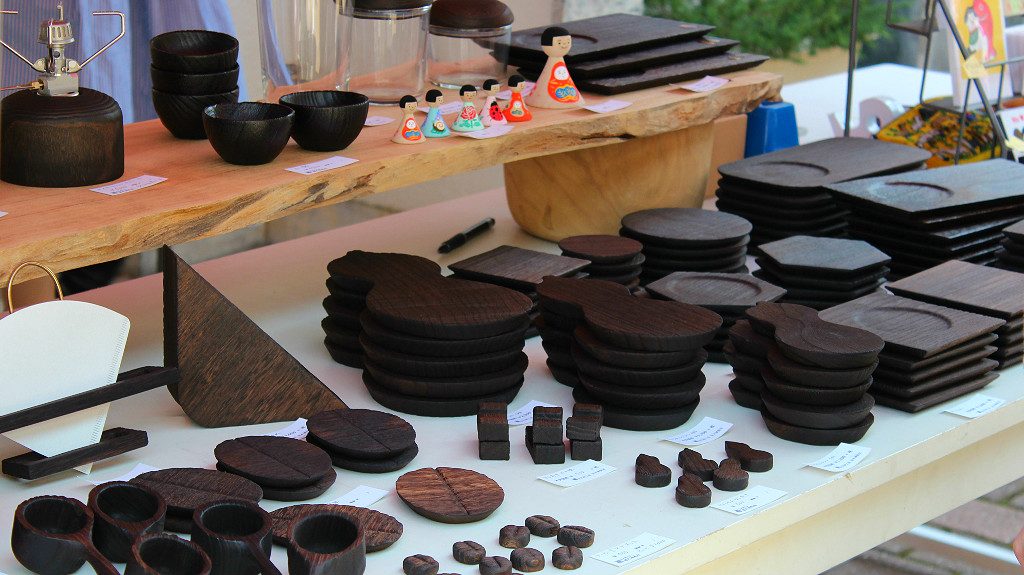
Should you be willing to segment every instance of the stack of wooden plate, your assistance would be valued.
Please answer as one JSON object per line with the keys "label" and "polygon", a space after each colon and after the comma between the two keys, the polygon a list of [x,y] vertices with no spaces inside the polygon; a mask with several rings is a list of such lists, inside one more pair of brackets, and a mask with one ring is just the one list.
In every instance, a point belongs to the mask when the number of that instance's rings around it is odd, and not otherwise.
{"label": "stack of wooden plate", "polygon": [[692,271],[730,273],[746,273],[746,252],[751,226],[745,219],[729,214],[696,208],[659,208],[635,212],[624,217],[621,222],[620,235],[640,241],[643,245],[644,262],[641,283],[648,283],[677,271]]}
{"label": "stack of wooden plate", "polygon": [[821,141],[749,158],[721,166],[717,204],[719,210],[743,216],[753,224],[752,241],[757,245],[795,235],[838,237],[845,235],[847,212],[838,205],[832,195],[823,186],[853,179],[919,168],[929,157],[928,153],[915,148],[862,138],[840,138]]}
{"label": "stack of wooden plate", "polygon": [[699,394],[706,381],[701,371],[707,357],[702,347],[710,342],[721,324],[721,318],[709,310],[683,303],[632,297],[622,286],[605,282],[556,278],[547,278],[539,288],[542,308],[576,321],[569,349],[579,379],[573,397],[579,402],[600,404],[603,408],[605,425],[625,429],[644,430],[671,429],[686,422],[699,402]]}
{"label": "stack of wooden plate", "polygon": [[[497,285],[518,291],[528,296],[533,302],[537,301],[536,287],[546,276],[571,277],[578,274],[592,262],[588,260],[551,254],[505,245],[449,265],[455,277]],[[535,319],[540,315],[535,305],[530,312],[531,319]],[[527,337],[538,335],[532,327]]]}
{"label": "stack of wooden plate", "polygon": [[997,349],[990,357],[999,362],[1001,368],[1020,364],[1024,355],[1024,274],[958,261],[951,261],[934,268],[929,269],[889,285],[888,289],[897,295],[961,310],[996,317],[1007,322],[995,332],[998,338],[994,343]]}
{"label": "stack of wooden plate", "polygon": [[398,470],[409,464],[419,452],[414,428],[405,420],[392,414],[368,409],[341,409],[322,412],[309,418],[307,422],[308,433],[306,441],[326,451],[334,465],[341,468],[364,473],[385,473]]}
{"label": "stack of wooden plate", "polygon": [[583,235],[566,238],[558,243],[563,256],[587,260],[592,263],[582,270],[591,279],[608,281],[621,284],[631,288],[638,287],[645,257],[641,252],[644,244],[629,238],[611,235]]}
{"label": "stack of wooden plate", "polygon": [[997,340],[996,330],[1004,324],[1003,320],[883,293],[875,293],[823,311],[820,316],[827,321],[866,329],[880,336],[885,342],[885,347],[879,358],[880,366],[875,372],[871,392],[879,404],[910,412],[916,412],[982,388],[998,377],[993,371],[999,363],[987,357],[997,350],[992,344]]}
{"label": "stack of wooden plate", "polygon": [[325,345],[334,360],[349,367],[363,368],[363,353],[359,340],[361,330],[359,316],[365,308],[366,296],[375,285],[405,278],[425,276],[439,279],[441,270],[438,264],[425,258],[406,254],[365,252],[356,250],[328,263],[329,278],[325,282],[330,295],[323,300],[323,306],[329,316],[320,323],[326,334]]}
{"label": "stack of wooden plate", "polygon": [[761,302],[770,302],[778,300],[786,294],[786,290],[763,280],[750,276],[739,274],[724,274],[693,272],[676,272],[645,286],[646,290],[654,297],[687,303],[700,306],[719,314],[724,320],[714,339],[704,348],[708,351],[708,361],[724,363],[728,361],[723,350],[728,340],[728,331],[737,320],[742,319],[747,309]]}
{"label": "stack of wooden plate", "polygon": [[[578,89],[600,94],[614,94],[751,68],[765,61],[768,57],[728,51],[738,45],[737,41],[708,36],[713,26],[628,14],[614,14],[560,24],[575,38],[572,50],[564,59]],[[529,79],[536,80],[548,59],[541,49],[541,36],[547,26],[514,32],[508,49],[509,63],[519,67],[519,72]],[[500,46],[497,52],[502,52],[505,46]]]}
{"label": "stack of wooden plate", "polygon": [[786,294],[780,301],[804,305],[820,310],[860,297],[874,291],[884,284],[889,270],[886,266],[891,260],[887,255],[864,241],[799,235],[757,246],[762,255],[755,260],[760,268],[753,275],[785,288]]}
{"label": "stack of wooden plate", "polygon": [[998,265],[1004,269],[1020,272],[1024,272],[1024,222],[1019,222],[1004,229],[1003,232],[1005,238],[1002,242],[1005,251],[1000,257]]}
{"label": "stack of wooden plate", "polygon": [[478,404],[484,401],[509,402],[518,394],[528,362],[523,350],[525,333],[531,323],[528,314],[534,303],[527,297],[513,290],[489,284],[449,278],[395,282],[374,289],[366,298],[366,309],[361,316],[362,335],[360,339],[365,353],[363,382],[377,402],[393,410],[426,416],[459,416],[476,414]]}
{"label": "stack of wooden plate", "polygon": [[850,236],[870,242],[893,258],[891,278],[905,277],[949,260],[961,260],[986,265],[997,261],[1002,251],[1003,227],[1024,218],[1024,166],[1004,159],[995,159],[982,162],[861,180],[828,186],[853,213],[849,218]]}

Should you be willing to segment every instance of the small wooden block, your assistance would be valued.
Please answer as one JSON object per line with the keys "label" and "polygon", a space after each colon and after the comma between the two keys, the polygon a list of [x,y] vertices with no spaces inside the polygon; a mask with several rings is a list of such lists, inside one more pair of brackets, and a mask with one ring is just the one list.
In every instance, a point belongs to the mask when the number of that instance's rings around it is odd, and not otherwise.
{"label": "small wooden block", "polygon": [[478,448],[479,458],[482,460],[509,460],[511,450],[510,441],[478,441]]}
{"label": "small wooden block", "polygon": [[592,441],[574,440],[570,440],[570,456],[573,461],[586,461],[588,460],[601,461],[603,457],[603,441],[599,438]]}
{"label": "small wooden block", "polygon": [[363,459],[389,459],[405,452],[415,445],[416,433],[412,425],[402,418],[389,413],[366,409],[351,409],[321,412],[309,418],[307,422],[307,429],[315,442],[332,452],[348,458]]}
{"label": "small wooden block", "polygon": [[288,489],[308,486],[317,483],[329,474],[334,475],[329,455],[322,449],[304,441],[285,437],[263,436],[249,436],[225,441],[216,446],[214,454],[222,470],[244,477],[264,487]]}
{"label": "small wooden block", "polygon": [[33,480],[71,469],[78,466],[103,460],[137,449],[144,447],[148,444],[148,434],[142,431],[118,427],[106,430],[102,433],[99,442],[50,457],[32,451],[4,459],[0,464],[0,468],[4,474],[26,480]]}
{"label": "small wooden block", "polygon": [[519,548],[513,550],[510,555],[510,559],[513,569],[527,573],[540,571],[544,569],[546,563],[544,554],[537,549],[527,548]]}
{"label": "small wooden block", "polygon": [[555,549],[552,553],[552,565],[561,570],[575,570],[582,566],[584,558],[582,550],[577,547],[571,546],[562,546]]}
{"label": "small wooden block", "polygon": [[704,484],[702,479],[696,475],[684,472],[678,479],[675,495],[676,501],[681,505],[688,508],[704,508],[710,505],[712,498],[711,490]]}
{"label": "small wooden block", "polygon": [[504,492],[498,484],[485,475],[467,469],[440,467],[438,468],[425,468],[403,474],[396,482],[396,489],[399,496],[413,511],[429,519],[443,523],[468,523],[484,519],[500,506],[504,499]]}
{"label": "small wooden block", "polygon": [[535,443],[532,436],[533,430],[533,426],[526,426],[525,432],[526,446],[535,464],[560,464],[565,462],[565,449],[563,443],[552,444]]}
{"label": "small wooden block", "polygon": [[403,561],[403,572],[407,575],[437,575],[440,565],[434,558],[426,555],[418,554],[406,557]]}
{"label": "small wooden block", "polygon": [[531,534],[528,528],[524,526],[512,525],[506,525],[500,529],[498,538],[500,546],[510,549],[516,549],[525,547],[529,544]]}
{"label": "small wooden block", "polygon": [[544,538],[556,537],[561,526],[559,522],[552,517],[544,515],[533,515],[525,519],[525,525],[532,535]]}
{"label": "small wooden block", "polygon": [[697,477],[701,481],[712,481],[714,472],[718,467],[718,463],[712,460],[703,458],[699,452],[689,448],[685,448],[678,453],[678,463],[685,473]]}
{"label": "small wooden block", "polygon": [[805,428],[788,424],[776,418],[766,410],[762,410],[762,416],[769,432],[785,440],[810,445],[837,445],[841,443],[854,443],[863,437],[874,421],[873,415],[869,414],[865,420],[853,426],[847,428],[826,430]]}
{"label": "small wooden block", "polygon": [[480,562],[479,567],[480,575],[512,575],[512,565],[509,559],[499,556],[484,557]]}
{"label": "small wooden block", "polygon": [[761,303],[747,310],[747,315],[753,326],[760,331],[771,330],[781,351],[796,361],[830,369],[853,369],[874,364],[884,345],[883,339],[868,330],[829,323],[821,319],[815,309],[793,304]]}
{"label": "small wooden block", "polygon": [[144,473],[134,478],[130,482],[145,486],[159,493],[166,501],[169,513],[182,517],[191,517],[193,510],[209,502],[227,499],[247,501],[257,503],[263,496],[263,491],[256,483],[236,475],[215,470],[192,468],[171,468]]}
{"label": "small wooden block", "polygon": [[730,458],[723,460],[713,474],[713,484],[715,488],[724,491],[741,491],[747,488],[749,480],[749,474],[743,470],[739,461]]}
{"label": "small wooden block", "polygon": [[451,271],[461,277],[524,289],[534,289],[547,276],[566,277],[576,274],[590,264],[589,260],[555,255],[506,245],[448,265]]}
{"label": "small wooden block", "polygon": [[509,426],[507,416],[507,404],[486,402],[481,404],[477,416],[477,423],[478,439],[482,442],[509,442]]}
{"label": "small wooden block", "polygon": [[478,565],[486,555],[486,549],[481,545],[473,541],[462,541],[454,543],[452,554],[457,562],[467,565]]}
{"label": "small wooden block", "polygon": [[671,469],[661,463],[658,458],[644,454],[642,454],[637,457],[635,464],[635,483],[643,487],[652,488],[663,487],[670,484],[672,475]]}
{"label": "small wooden block", "polygon": [[403,525],[392,516],[370,509],[344,505],[322,504],[302,504],[279,508],[269,513],[273,522],[273,532],[274,542],[279,545],[287,546],[289,541],[289,532],[291,524],[294,520],[309,515],[329,511],[340,512],[358,521],[362,528],[366,542],[366,552],[376,552],[388,548],[400,539],[403,533]]}
{"label": "small wooden block", "polygon": [[557,542],[562,545],[580,548],[587,548],[594,544],[596,533],[591,529],[581,526],[570,525],[561,527],[557,536]]}
{"label": "small wooden block", "polygon": [[583,441],[596,441],[600,439],[601,419],[597,417],[588,417],[570,416],[566,421],[565,429],[566,433],[566,438],[572,441],[582,440]]}
{"label": "small wooden block", "polygon": [[598,404],[577,402],[573,404],[572,413],[572,417],[589,418],[594,418],[598,419],[599,423],[603,423],[603,410],[602,406]]}
{"label": "small wooden block", "polygon": [[728,457],[739,461],[743,470],[750,472],[766,472],[772,469],[773,465],[773,455],[769,452],[752,448],[748,444],[737,442],[725,441],[725,450]]}
{"label": "small wooden block", "polygon": [[616,264],[631,261],[642,250],[643,244],[635,240],[613,235],[583,235],[568,237],[557,243],[565,256],[581,259],[588,260],[596,264]]}

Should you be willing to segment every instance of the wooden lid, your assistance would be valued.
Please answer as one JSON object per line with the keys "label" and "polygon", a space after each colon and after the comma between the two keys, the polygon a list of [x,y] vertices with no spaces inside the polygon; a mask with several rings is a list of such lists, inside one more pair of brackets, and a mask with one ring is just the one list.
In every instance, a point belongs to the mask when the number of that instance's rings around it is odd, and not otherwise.
{"label": "wooden lid", "polygon": [[513,12],[507,5],[499,0],[435,0],[431,8],[430,19],[430,25],[444,28],[463,29],[481,29],[498,28],[511,25],[514,20]]}
{"label": "wooden lid", "polygon": [[369,10],[373,11],[394,10],[403,10],[419,8],[431,5],[432,0],[354,0],[354,8],[357,10]]}

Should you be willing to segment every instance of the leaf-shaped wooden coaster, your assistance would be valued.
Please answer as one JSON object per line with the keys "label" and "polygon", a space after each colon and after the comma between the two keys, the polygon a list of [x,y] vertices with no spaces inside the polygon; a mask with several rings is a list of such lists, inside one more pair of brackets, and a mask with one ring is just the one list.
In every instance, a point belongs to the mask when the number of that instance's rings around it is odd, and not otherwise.
{"label": "leaf-shaped wooden coaster", "polygon": [[692,449],[686,448],[678,453],[678,463],[683,470],[688,474],[694,475],[701,481],[712,481],[714,472],[718,467],[718,463],[712,460],[703,458],[702,454]]}
{"label": "leaf-shaped wooden coaster", "polygon": [[406,473],[397,480],[396,489],[399,496],[413,511],[429,519],[443,523],[469,523],[484,519],[500,506],[504,499],[504,491],[495,481],[483,474],[465,469],[445,467],[425,468]]}
{"label": "leaf-shaped wooden coaster", "polygon": [[301,440],[285,437],[263,436],[246,436],[222,442],[215,447],[214,454],[223,470],[246,478],[262,486],[287,489],[307,486],[316,483],[329,474],[334,475],[329,455],[318,447]]}
{"label": "leaf-shaped wooden coaster", "polygon": [[703,508],[709,506],[712,498],[712,494],[710,488],[705,485],[700,477],[691,473],[684,472],[678,479],[675,495],[676,501],[681,505],[688,508]]}
{"label": "leaf-shaped wooden coaster", "polygon": [[412,426],[405,419],[389,413],[366,409],[348,409],[322,412],[309,418],[306,425],[309,433],[320,445],[329,447],[332,451],[348,457],[366,459],[386,459],[399,455],[415,445],[416,433]]}
{"label": "leaf-shaped wooden coaster", "polygon": [[635,483],[643,487],[652,488],[663,487],[669,485],[672,476],[671,469],[661,463],[658,458],[645,454],[641,454],[636,458],[635,465]]}
{"label": "leaf-shaped wooden coaster", "polygon": [[726,441],[725,446],[726,453],[729,458],[738,460],[745,471],[752,472],[766,472],[772,469],[773,465],[773,455],[769,452],[752,448],[747,444],[738,442]]}
{"label": "leaf-shaped wooden coaster", "polygon": [[739,461],[731,458],[722,461],[717,469],[713,473],[713,484],[715,488],[724,491],[741,491],[747,488],[749,481],[749,475],[747,471],[743,470]]}

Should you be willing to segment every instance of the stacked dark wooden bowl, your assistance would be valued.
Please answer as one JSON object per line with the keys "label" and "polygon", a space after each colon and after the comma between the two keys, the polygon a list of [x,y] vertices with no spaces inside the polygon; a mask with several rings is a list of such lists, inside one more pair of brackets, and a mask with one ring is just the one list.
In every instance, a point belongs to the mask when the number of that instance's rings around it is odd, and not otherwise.
{"label": "stacked dark wooden bowl", "polygon": [[635,240],[621,236],[607,235],[583,235],[566,238],[558,243],[563,256],[587,260],[592,262],[582,270],[589,278],[619,283],[631,289],[640,286],[640,277],[645,257],[642,252],[643,244]]}

